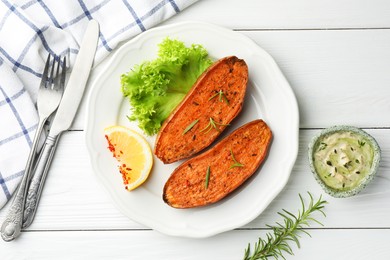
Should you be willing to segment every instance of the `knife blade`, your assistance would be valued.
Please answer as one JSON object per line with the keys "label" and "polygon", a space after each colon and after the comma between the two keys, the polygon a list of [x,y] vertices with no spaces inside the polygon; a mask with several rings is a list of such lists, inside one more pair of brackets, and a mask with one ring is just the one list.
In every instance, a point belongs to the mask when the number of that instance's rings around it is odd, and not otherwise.
{"label": "knife blade", "polygon": [[74,119],[84,92],[89,76],[95,55],[99,34],[99,23],[92,19],[89,23],[84,36],[74,65],[64,92],[62,99],[52,123],[47,137],[36,164],[33,177],[32,177],[26,201],[23,220],[23,228],[28,227],[32,222],[35,216],[46,178],[60,137],[61,133],[69,129]]}
{"label": "knife blade", "polygon": [[60,104],[48,134],[54,136],[70,128],[73,120],[78,109],[79,104],[83,95],[85,87],[87,82],[94,58],[99,34],[99,25],[95,20],[91,20],[89,23],[73,68],[67,84]]}

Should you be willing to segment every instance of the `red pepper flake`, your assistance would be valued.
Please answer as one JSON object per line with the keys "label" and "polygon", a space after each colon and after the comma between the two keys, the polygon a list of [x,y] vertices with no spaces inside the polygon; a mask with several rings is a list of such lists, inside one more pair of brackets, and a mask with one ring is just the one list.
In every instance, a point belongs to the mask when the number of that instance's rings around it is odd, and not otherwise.
{"label": "red pepper flake", "polygon": [[[127,184],[128,186],[130,179],[130,178],[128,175],[129,171],[133,170],[125,164],[123,164],[118,166],[119,171],[122,177],[123,182],[125,186],[125,189],[128,190]],[[117,160],[121,157],[119,156],[125,154],[120,149],[119,153],[116,154],[116,147],[115,149],[116,144],[113,144],[110,140],[107,134],[105,137],[108,143],[108,148],[110,152],[112,152],[114,158],[118,159]]]}
{"label": "red pepper flake", "polygon": [[115,148],[114,146],[110,141],[107,135],[105,135],[105,137],[108,143],[108,148],[110,151],[111,153],[112,151],[114,158],[115,156]]}
{"label": "red pepper flake", "polygon": [[119,167],[119,172],[121,173],[123,181],[125,182],[127,178],[127,176],[126,178],[127,173],[120,165]]}
{"label": "red pepper flake", "polygon": [[128,176],[128,174],[131,169],[132,168],[127,167],[125,168],[126,165],[124,164],[120,166],[118,166],[119,171],[121,174],[123,182],[124,185],[128,185],[130,180],[132,179]]}

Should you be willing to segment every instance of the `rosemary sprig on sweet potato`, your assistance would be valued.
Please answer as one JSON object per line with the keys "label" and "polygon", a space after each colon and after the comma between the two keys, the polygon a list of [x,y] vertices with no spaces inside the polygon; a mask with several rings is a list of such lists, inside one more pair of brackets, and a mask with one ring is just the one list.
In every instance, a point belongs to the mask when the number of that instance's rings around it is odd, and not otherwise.
{"label": "rosemary sprig on sweet potato", "polygon": [[209,123],[206,127],[199,131],[202,132],[207,133],[211,131],[213,128],[219,132],[222,131],[217,127],[220,126],[227,126],[230,124],[224,124],[216,122],[211,116],[209,119]]}

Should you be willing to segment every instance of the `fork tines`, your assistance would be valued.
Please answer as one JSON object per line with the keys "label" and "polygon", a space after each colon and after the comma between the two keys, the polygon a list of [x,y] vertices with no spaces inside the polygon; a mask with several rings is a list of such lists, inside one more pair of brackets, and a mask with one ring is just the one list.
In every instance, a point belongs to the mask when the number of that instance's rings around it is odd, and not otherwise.
{"label": "fork tines", "polygon": [[[41,82],[41,86],[44,86],[45,88],[58,89],[65,84],[66,64],[66,57],[65,57],[61,60],[61,56],[51,55],[49,52],[46,62]],[[62,68],[61,73],[60,70],[61,66]]]}

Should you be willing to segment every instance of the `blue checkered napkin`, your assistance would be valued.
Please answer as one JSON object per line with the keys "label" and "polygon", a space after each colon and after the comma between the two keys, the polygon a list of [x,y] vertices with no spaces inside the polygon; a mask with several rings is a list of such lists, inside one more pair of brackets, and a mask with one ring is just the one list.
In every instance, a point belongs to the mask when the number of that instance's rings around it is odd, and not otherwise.
{"label": "blue checkered napkin", "polygon": [[94,19],[100,23],[100,34],[98,47],[95,60],[95,64],[103,60],[120,43],[127,40],[176,14],[198,0],[69,0],[65,1],[53,0],[0,0],[0,7],[0,208],[9,200],[21,179],[37,125],[37,112],[34,106],[45,61],[48,53],[67,56],[71,68],[78,53],[80,43],[89,20]]}
{"label": "blue checkered napkin", "polygon": [[33,132],[37,126],[37,122],[38,118],[32,100],[24,88],[21,82],[12,70],[0,60],[0,120],[1,124],[0,133],[0,192],[0,208],[9,199],[19,183],[21,179],[28,156],[29,150],[32,144]]}

